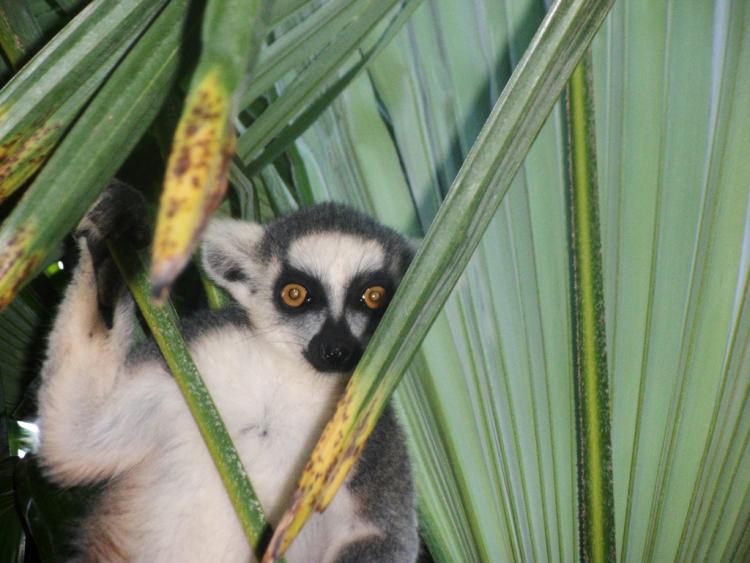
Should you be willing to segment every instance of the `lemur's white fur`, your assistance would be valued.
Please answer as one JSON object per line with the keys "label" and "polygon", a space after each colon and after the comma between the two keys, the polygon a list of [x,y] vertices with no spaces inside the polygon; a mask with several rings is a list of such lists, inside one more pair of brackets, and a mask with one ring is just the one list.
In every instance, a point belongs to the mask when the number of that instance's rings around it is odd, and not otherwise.
{"label": "lemur's white fur", "polygon": [[[41,457],[57,482],[72,484],[112,479],[99,511],[99,519],[88,541],[92,556],[105,561],[216,562],[251,560],[252,554],[203,441],[173,379],[158,359],[132,360],[128,358],[133,303],[129,298],[119,301],[111,332],[99,318],[91,258],[83,245],[79,264],[53,327],[40,395]],[[279,266],[271,262],[260,280],[249,272],[252,284],[223,282],[239,303],[259,313],[253,316],[253,328],[232,326],[193,339],[189,349],[236,445],[266,514],[275,522],[287,504],[297,477],[335,404],[342,385],[340,378],[321,375],[300,359],[303,344],[270,314],[272,281]],[[304,237],[290,246],[290,261],[300,269],[311,270],[333,289],[343,287],[346,276],[386,266],[383,248],[376,242],[329,234]],[[356,498],[343,487],[326,513],[314,515],[288,553],[288,561],[329,562],[344,543],[381,533],[374,525],[357,517]],[[259,226],[217,221],[209,228],[206,245],[219,245],[226,256],[240,256],[263,233]],[[351,317],[352,328],[361,332],[363,323]],[[251,269],[246,256],[236,261]],[[97,543],[96,533],[107,539]]]}

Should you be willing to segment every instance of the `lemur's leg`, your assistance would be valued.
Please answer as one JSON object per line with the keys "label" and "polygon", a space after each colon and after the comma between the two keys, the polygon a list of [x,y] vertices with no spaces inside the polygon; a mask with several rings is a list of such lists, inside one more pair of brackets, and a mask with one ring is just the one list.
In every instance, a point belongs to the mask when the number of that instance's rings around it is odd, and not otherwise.
{"label": "lemur's leg", "polygon": [[374,529],[371,533],[342,546],[335,555],[335,563],[411,563],[416,560],[419,548],[419,539],[417,533],[414,492],[404,436],[392,409],[389,405],[383,413],[367,443],[349,481],[345,486],[356,499],[358,516]]}
{"label": "lemur's leg", "polygon": [[[158,437],[158,424],[154,424],[166,394],[171,394],[172,381],[160,374],[142,373],[144,366],[126,364],[126,358],[137,322],[133,300],[127,292],[107,251],[105,240],[111,234],[122,234],[141,244],[149,237],[144,223],[145,207],[141,194],[119,182],[113,182],[88,213],[76,233],[80,256],[78,264],[60,307],[49,340],[47,358],[42,370],[42,384],[39,395],[41,433],[40,454],[43,463],[52,477],[64,484],[82,483],[108,478],[136,464],[153,448]],[[152,364],[150,371],[164,371]]]}

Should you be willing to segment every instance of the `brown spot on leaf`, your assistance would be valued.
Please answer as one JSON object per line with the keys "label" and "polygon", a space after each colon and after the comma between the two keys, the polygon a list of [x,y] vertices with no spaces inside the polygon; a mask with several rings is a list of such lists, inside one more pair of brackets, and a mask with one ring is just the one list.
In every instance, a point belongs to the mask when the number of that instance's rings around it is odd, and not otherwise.
{"label": "brown spot on leaf", "polygon": [[190,160],[190,152],[188,147],[182,147],[182,148],[173,168],[173,174],[178,177],[183,175],[189,169],[191,161]]}
{"label": "brown spot on leaf", "polygon": [[41,163],[45,161],[60,135],[62,126],[58,123],[49,124],[42,126],[40,121],[36,126],[16,135],[11,139],[0,146],[0,202],[17,188],[36,171]]}
{"label": "brown spot on leaf", "polygon": [[[166,200],[166,207],[165,211],[168,218],[172,218],[179,211],[181,206],[183,206],[185,202],[184,198],[173,197]],[[171,231],[171,227],[166,230]]]}

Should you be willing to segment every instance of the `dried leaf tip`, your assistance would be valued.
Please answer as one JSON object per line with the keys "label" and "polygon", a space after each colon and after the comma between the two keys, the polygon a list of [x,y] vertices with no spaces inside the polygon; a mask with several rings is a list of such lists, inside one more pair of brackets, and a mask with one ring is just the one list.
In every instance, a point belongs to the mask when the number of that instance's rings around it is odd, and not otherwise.
{"label": "dried leaf tip", "polygon": [[234,148],[234,135],[229,120],[231,104],[231,97],[216,71],[209,71],[201,78],[189,96],[176,132],[168,164],[155,233],[152,258],[151,281],[154,295],[160,302],[165,299],[174,280],[186,264],[211,214],[220,202],[226,190],[227,182],[226,178],[228,163]]}
{"label": "dried leaf tip", "polygon": [[274,563],[279,561],[293,540],[298,534],[302,525],[311,511],[312,507],[308,504],[304,504],[306,501],[303,488],[298,487],[295,491],[291,505],[284,514],[279,522],[263,556],[262,563]]}

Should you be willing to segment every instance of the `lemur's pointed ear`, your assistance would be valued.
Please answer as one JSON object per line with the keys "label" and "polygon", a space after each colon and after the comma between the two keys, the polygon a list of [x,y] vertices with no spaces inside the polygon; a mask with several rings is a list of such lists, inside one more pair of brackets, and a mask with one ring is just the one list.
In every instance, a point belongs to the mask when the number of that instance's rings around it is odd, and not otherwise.
{"label": "lemur's pointed ear", "polygon": [[253,276],[258,273],[252,270],[256,260],[256,249],[263,235],[263,227],[258,224],[229,219],[215,219],[209,223],[203,238],[201,249],[201,256],[203,268],[213,282],[229,291],[238,301],[253,283]]}

